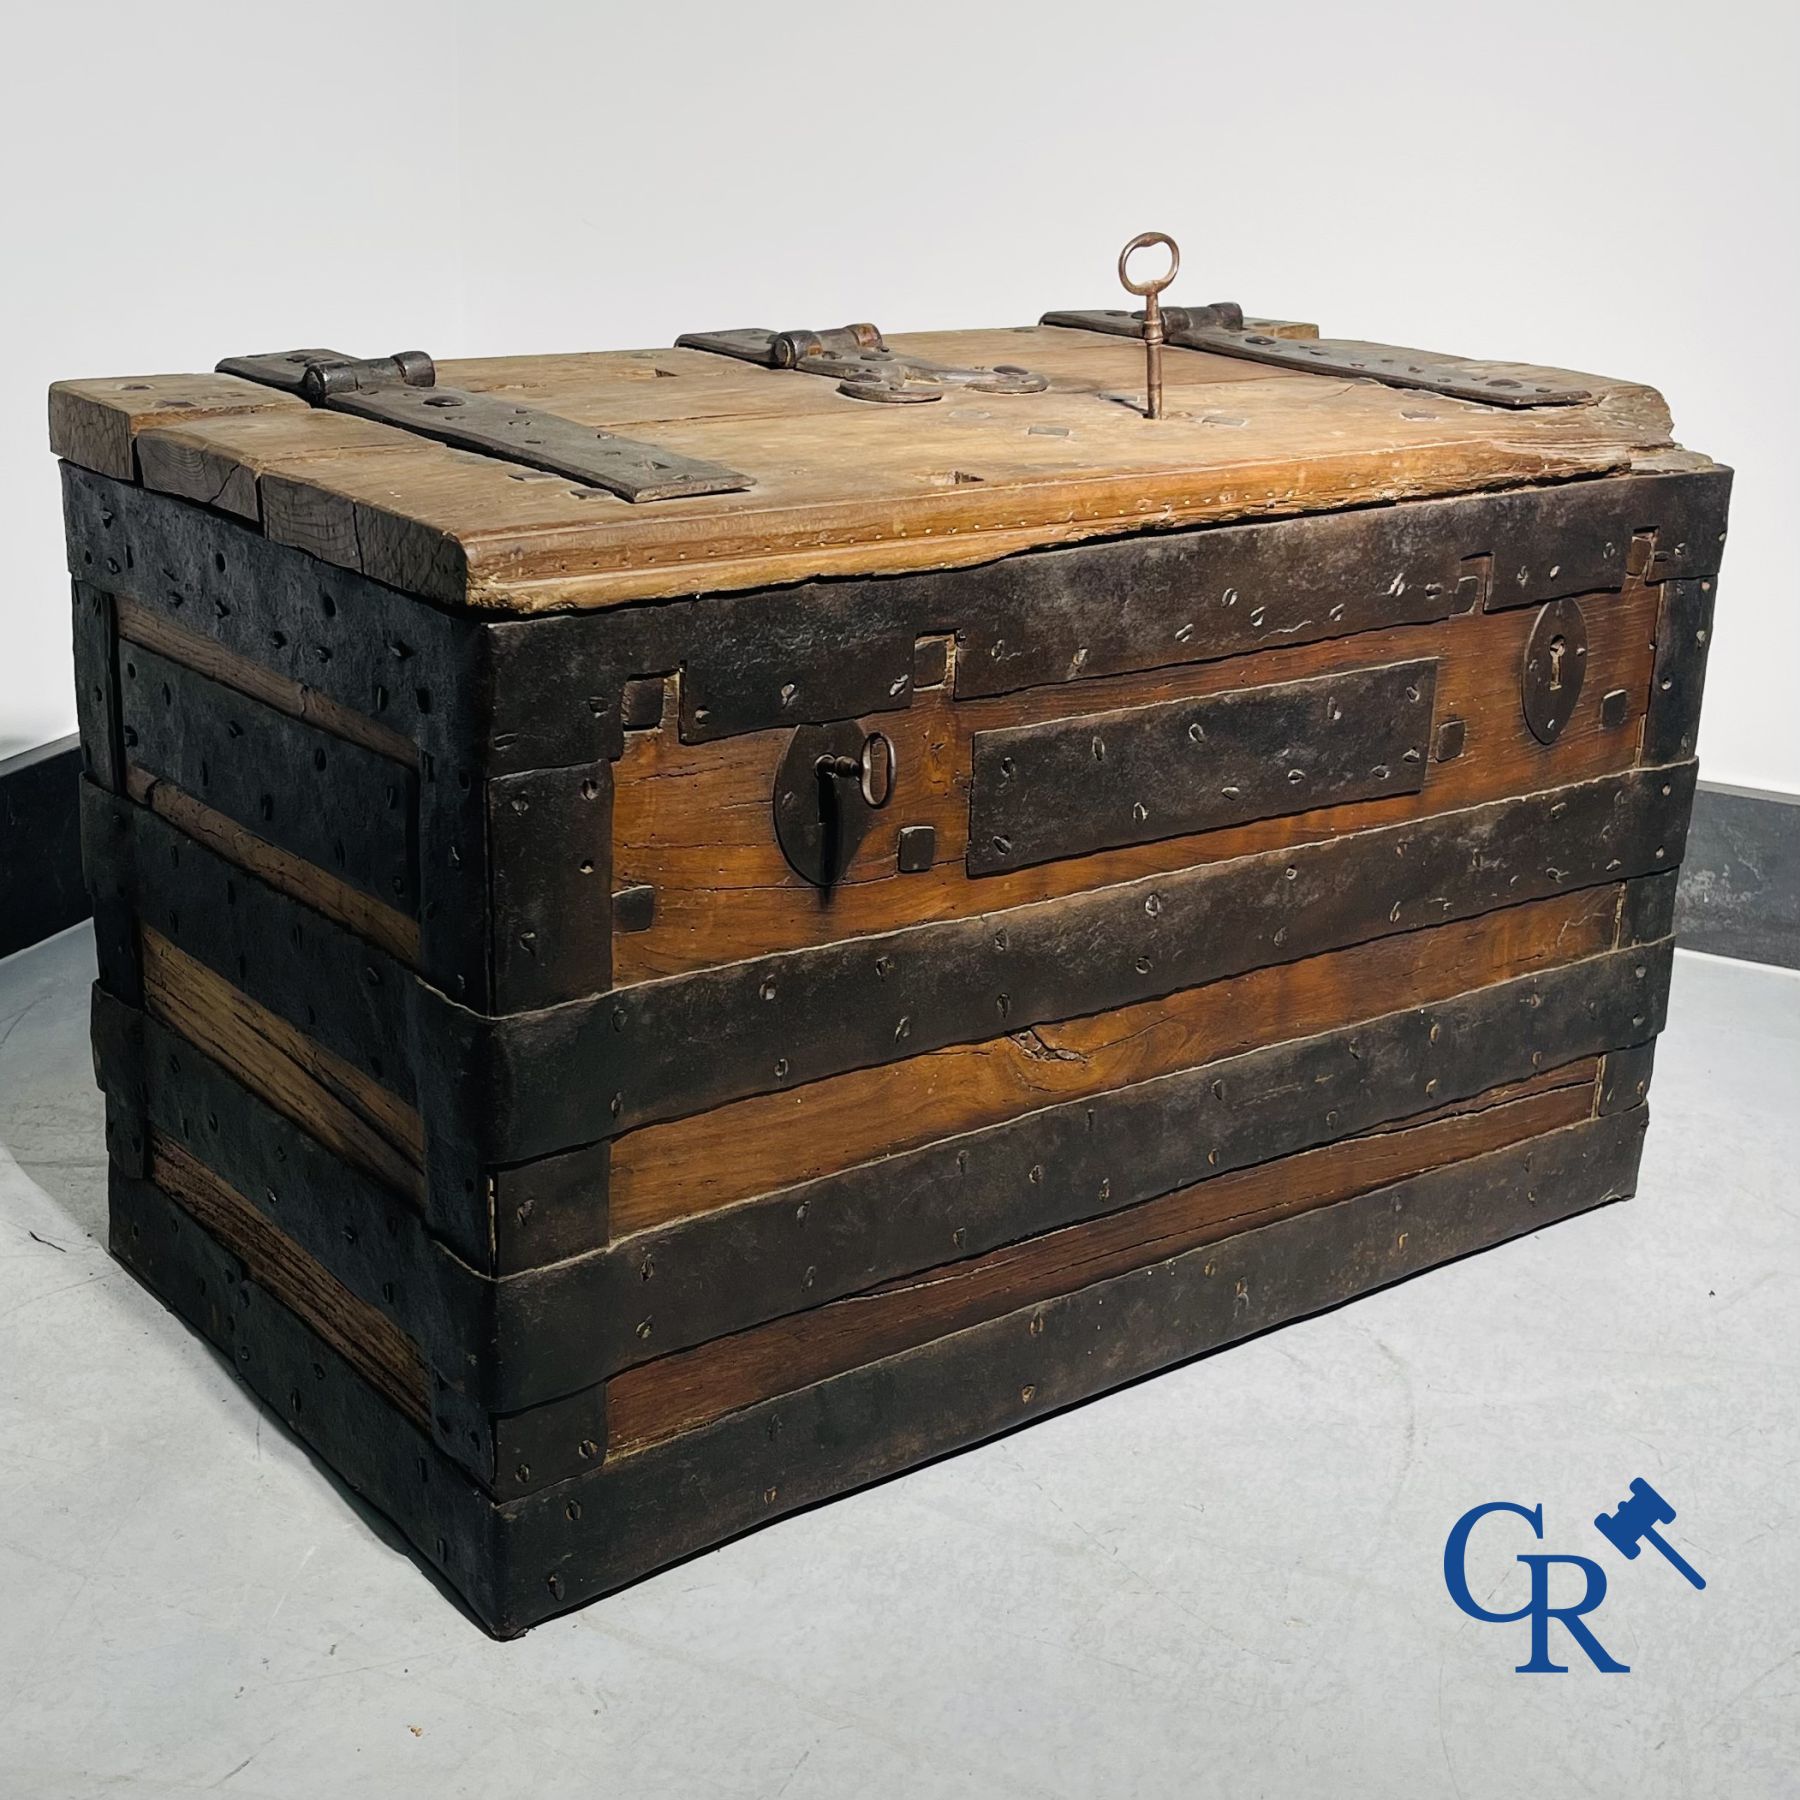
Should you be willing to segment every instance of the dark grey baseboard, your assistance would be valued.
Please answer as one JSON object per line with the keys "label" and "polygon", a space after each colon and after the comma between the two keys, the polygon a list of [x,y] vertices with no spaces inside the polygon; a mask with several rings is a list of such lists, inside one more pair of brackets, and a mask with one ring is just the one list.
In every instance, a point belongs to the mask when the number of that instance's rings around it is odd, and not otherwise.
{"label": "dark grey baseboard", "polygon": [[81,873],[78,824],[79,743],[74,735],[0,762],[0,957],[23,949],[89,916],[90,909]]}
{"label": "dark grey baseboard", "polygon": [[1789,967],[1800,967],[1800,795],[1700,783],[1678,888],[1675,925],[1679,944],[1684,948]]}
{"label": "dark grey baseboard", "polygon": [[[1682,947],[1789,967],[1800,967],[1800,796],[1703,783],[1699,787],[1677,896],[1676,927]],[[0,957],[21,949],[89,916],[80,867],[77,822],[78,740],[73,736],[0,762]]]}

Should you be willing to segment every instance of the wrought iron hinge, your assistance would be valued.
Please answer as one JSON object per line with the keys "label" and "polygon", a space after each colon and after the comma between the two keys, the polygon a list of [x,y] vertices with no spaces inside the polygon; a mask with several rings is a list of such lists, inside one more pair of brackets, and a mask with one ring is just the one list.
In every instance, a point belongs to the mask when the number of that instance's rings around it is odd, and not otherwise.
{"label": "wrought iron hinge", "polygon": [[1045,391],[1047,379],[1016,365],[996,365],[990,368],[959,368],[891,350],[874,324],[860,323],[825,331],[744,329],[685,334],[677,339],[677,347],[706,351],[773,368],[795,370],[836,380],[841,393],[856,399],[887,403],[919,403],[939,400],[952,389],[968,389],[980,393],[1018,395]]}
{"label": "wrought iron hinge", "polygon": [[228,358],[217,365],[218,371],[298,394],[313,405],[391,425],[451,446],[560,475],[635,502],[746,490],[754,485],[753,478],[717,464],[589,426],[493,395],[437,386],[434,360],[423,352],[404,352],[385,358],[358,360],[333,351],[315,349]]}
{"label": "wrought iron hinge", "polygon": [[[1173,346],[1210,352],[1290,370],[1374,380],[1393,387],[1424,390],[1457,399],[1512,408],[1570,405],[1593,399],[1591,390],[1541,372],[1519,375],[1496,372],[1493,363],[1455,359],[1434,359],[1332,339],[1279,338],[1246,328],[1242,308],[1228,301],[1197,308],[1161,307],[1165,341]],[[1046,312],[1039,323],[1142,339],[1145,314],[1118,309]]]}

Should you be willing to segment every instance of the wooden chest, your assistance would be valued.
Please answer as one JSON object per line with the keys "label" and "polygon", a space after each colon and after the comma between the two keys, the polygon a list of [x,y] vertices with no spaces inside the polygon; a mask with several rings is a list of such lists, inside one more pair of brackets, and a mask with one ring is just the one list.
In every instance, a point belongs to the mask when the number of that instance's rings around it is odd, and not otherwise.
{"label": "wooden chest", "polygon": [[232,360],[221,374],[59,383],[50,422],[64,471],[97,934],[96,1067],[108,1097],[113,1249],[504,1635],[771,1518],[1243,1336],[1632,1191],[1659,1028],[1729,473],[1671,445],[1663,402],[1632,383],[1345,344],[1203,308],[1169,318],[1162,417],[1147,417],[1142,326],[1119,312],[1000,332],[704,334],[670,350],[447,362],[307,352]]}

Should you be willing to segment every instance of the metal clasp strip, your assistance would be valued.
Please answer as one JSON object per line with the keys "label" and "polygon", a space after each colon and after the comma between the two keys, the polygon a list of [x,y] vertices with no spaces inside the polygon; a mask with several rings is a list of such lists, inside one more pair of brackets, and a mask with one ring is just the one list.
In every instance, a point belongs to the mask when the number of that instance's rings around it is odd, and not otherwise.
{"label": "metal clasp strip", "polygon": [[387,358],[359,360],[331,351],[315,349],[228,358],[217,364],[217,371],[297,394],[315,406],[388,424],[446,445],[553,473],[635,502],[747,490],[755,485],[752,476],[492,395],[437,386],[434,360],[423,352],[403,352]]}
{"label": "metal clasp strip", "polygon": [[[1331,339],[1279,338],[1247,329],[1240,306],[1223,301],[1201,308],[1161,307],[1166,343],[1306,373],[1369,379],[1397,388],[1424,390],[1460,400],[1510,408],[1569,405],[1593,400],[1592,391],[1540,370],[1518,375],[1495,372],[1497,365],[1481,361],[1424,358],[1413,353]],[[1039,323],[1143,339],[1144,314],[1120,309],[1055,311],[1044,314]]]}
{"label": "metal clasp strip", "polygon": [[956,388],[989,394],[1019,395],[1046,391],[1047,379],[1019,366],[1002,364],[987,368],[958,368],[892,350],[874,324],[860,323],[821,332],[798,330],[779,332],[755,328],[683,334],[676,347],[705,351],[772,368],[791,369],[837,381],[839,392],[855,399],[894,404],[932,402]]}

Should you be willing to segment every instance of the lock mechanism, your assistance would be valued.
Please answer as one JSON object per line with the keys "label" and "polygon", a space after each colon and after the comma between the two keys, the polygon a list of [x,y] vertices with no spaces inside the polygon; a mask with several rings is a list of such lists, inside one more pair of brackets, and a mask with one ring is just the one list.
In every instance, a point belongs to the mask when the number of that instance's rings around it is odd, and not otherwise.
{"label": "lock mechanism", "polygon": [[775,332],[758,328],[683,334],[676,346],[722,355],[768,367],[817,375],[836,381],[839,392],[852,399],[892,404],[934,402],[959,389],[984,394],[1021,395],[1046,391],[1047,378],[1013,364],[960,369],[892,349],[874,324],[859,323],[840,328]]}
{"label": "lock mechanism", "polygon": [[839,880],[864,839],[875,815],[891,800],[895,777],[895,751],[884,732],[867,732],[856,720],[798,727],[777,770],[773,798],[776,838],[789,865],[807,881],[827,890]]}
{"label": "lock mechanism", "polygon": [[1574,599],[1562,599],[1543,607],[1536,618],[1525,651],[1521,677],[1522,706],[1526,722],[1539,742],[1554,744],[1571,719],[1583,687],[1589,638],[1582,609]]}

